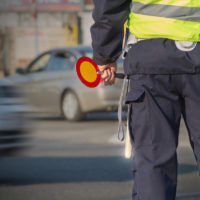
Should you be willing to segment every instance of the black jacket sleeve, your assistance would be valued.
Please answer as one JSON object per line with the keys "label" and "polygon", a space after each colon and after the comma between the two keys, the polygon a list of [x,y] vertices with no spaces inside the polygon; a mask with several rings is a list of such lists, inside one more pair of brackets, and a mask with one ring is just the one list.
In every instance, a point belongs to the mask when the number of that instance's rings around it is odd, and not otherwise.
{"label": "black jacket sleeve", "polygon": [[124,32],[124,24],[128,17],[130,9],[131,0],[94,0],[93,18],[95,22],[91,28],[92,44],[94,56],[94,60],[98,65],[102,65],[110,63],[115,61],[120,55],[122,51],[122,44]]}

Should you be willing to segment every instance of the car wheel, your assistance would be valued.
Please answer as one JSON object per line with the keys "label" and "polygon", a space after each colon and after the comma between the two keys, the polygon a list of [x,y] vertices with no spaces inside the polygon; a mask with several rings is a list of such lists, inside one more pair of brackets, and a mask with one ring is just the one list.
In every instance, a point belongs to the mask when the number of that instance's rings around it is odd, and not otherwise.
{"label": "car wheel", "polygon": [[65,118],[70,121],[79,121],[83,119],[84,118],[84,114],[81,110],[80,104],[78,99],[76,95],[73,92],[69,91],[65,93],[62,100],[62,111]]}

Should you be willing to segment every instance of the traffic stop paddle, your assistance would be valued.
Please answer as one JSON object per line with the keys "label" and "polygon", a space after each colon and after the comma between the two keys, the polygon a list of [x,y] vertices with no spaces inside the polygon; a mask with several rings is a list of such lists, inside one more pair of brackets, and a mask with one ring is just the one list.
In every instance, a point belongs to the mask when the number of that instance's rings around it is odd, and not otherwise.
{"label": "traffic stop paddle", "polygon": [[[98,86],[101,81],[101,74],[102,74],[99,69],[96,63],[91,59],[87,57],[82,57],[80,58],[79,58],[76,64],[76,71],[79,78],[82,83],[88,87],[89,87],[93,88]],[[120,73],[115,73],[115,78],[124,79],[124,74]]]}

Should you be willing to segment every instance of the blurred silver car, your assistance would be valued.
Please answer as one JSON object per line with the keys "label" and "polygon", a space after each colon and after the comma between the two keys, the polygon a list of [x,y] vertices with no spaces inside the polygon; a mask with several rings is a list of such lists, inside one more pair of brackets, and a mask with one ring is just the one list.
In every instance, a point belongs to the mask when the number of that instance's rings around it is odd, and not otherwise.
{"label": "blurred silver car", "polygon": [[24,143],[28,129],[28,121],[26,117],[26,114],[28,110],[27,106],[25,105],[24,98],[21,92],[14,86],[8,81],[4,79],[0,79],[0,155],[7,155],[14,152],[18,149],[24,147]]}
{"label": "blurred silver car", "polygon": [[[120,89],[122,84],[122,80],[117,80],[115,85],[110,87],[106,87],[101,84],[95,88],[88,88],[80,82],[77,76],[75,67],[77,59],[83,56],[86,56],[92,58],[92,48],[87,46],[79,46],[75,47],[58,49],[53,49],[43,53],[36,58],[24,69],[21,68],[17,69],[16,74],[7,78],[14,83],[22,87],[29,96],[31,104],[36,112],[39,112],[55,114],[63,114],[67,120],[75,121],[83,119],[86,113],[96,111],[112,111],[117,109],[118,102],[120,94]],[[121,59],[118,63],[119,72],[123,71]]]}

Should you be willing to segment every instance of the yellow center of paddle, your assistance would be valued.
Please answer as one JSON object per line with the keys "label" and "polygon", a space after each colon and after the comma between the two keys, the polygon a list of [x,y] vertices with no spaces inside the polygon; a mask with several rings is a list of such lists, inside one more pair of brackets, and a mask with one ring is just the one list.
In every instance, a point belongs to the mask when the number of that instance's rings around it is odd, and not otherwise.
{"label": "yellow center of paddle", "polygon": [[91,83],[96,81],[97,77],[97,73],[95,68],[90,62],[86,61],[85,61],[81,64],[80,68],[80,72],[82,76],[87,82],[91,82]]}

